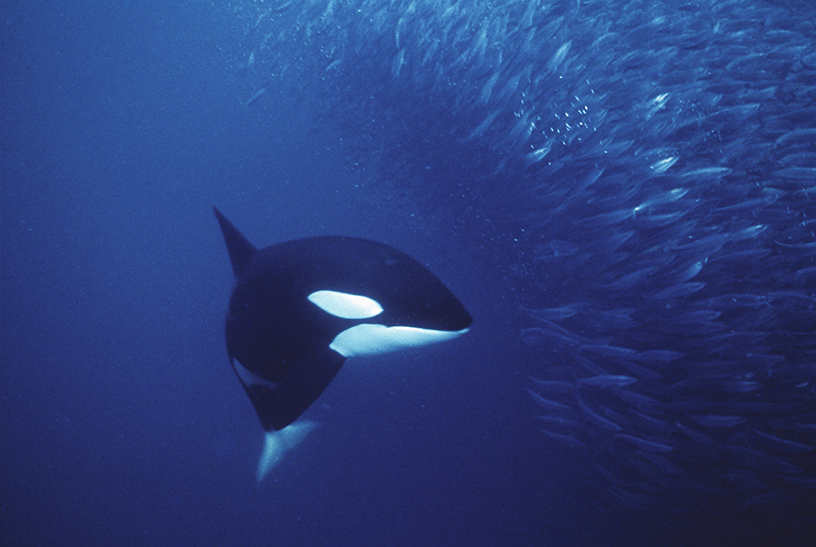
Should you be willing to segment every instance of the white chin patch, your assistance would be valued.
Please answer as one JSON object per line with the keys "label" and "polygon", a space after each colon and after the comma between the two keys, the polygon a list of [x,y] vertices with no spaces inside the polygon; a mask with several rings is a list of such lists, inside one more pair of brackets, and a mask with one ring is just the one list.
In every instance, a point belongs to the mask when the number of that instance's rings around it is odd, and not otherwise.
{"label": "white chin patch", "polygon": [[335,316],[346,319],[367,319],[376,316],[384,310],[378,302],[370,298],[363,296],[327,290],[321,290],[313,293],[308,296],[308,300],[316,305],[326,312]]}
{"label": "white chin patch", "polygon": [[402,349],[424,346],[452,339],[466,333],[468,329],[456,331],[444,331],[400,326],[390,327],[374,324],[361,324],[345,330],[336,336],[330,345],[330,348],[346,358],[354,356],[374,355],[396,351]]}

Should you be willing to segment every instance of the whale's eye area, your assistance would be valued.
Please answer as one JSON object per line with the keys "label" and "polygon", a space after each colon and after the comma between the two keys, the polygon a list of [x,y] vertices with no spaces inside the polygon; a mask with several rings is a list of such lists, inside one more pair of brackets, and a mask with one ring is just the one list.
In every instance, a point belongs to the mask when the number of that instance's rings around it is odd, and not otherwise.
{"label": "whale's eye area", "polygon": [[365,319],[377,316],[383,311],[382,306],[376,301],[365,296],[345,293],[336,291],[326,290],[322,290],[312,293],[307,297],[309,301],[316,305],[324,311],[335,316],[346,319]]}

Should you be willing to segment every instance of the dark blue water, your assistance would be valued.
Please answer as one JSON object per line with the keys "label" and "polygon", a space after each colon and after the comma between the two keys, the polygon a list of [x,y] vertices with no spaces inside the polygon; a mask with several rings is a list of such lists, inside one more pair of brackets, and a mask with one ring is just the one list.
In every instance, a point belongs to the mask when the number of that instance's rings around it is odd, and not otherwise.
{"label": "dark blue water", "polygon": [[[816,526],[816,303],[816,136],[816,53],[812,6],[794,2],[501,2],[469,9],[461,2],[314,2],[297,3],[83,2],[80,7],[41,1],[3,3],[0,141],[2,262],[0,540],[6,545],[808,545]],[[321,424],[261,485],[254,479],[263,431],[228,362],[222,328],[233,276],[211,206],[217,205],[258,247],[312,234],[343,234],[384,241],[416,257],[449,286],[476,319],[469,335],[434,348],[348,362],[307,415]],[[527,389],[561,407],[536,402]]]}

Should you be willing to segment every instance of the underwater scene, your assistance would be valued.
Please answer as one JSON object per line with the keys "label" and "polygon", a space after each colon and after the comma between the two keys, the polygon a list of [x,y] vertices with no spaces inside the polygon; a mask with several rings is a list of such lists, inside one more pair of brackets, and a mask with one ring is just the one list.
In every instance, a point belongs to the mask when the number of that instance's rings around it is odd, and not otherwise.
{"label": "underwater scene", "polygon": [[0,6],[0,269],[0,541],[4,545],[642,546],[811,546],[816,536],[816,4],[803,0],[303,0],[59,2],[4,0]]}

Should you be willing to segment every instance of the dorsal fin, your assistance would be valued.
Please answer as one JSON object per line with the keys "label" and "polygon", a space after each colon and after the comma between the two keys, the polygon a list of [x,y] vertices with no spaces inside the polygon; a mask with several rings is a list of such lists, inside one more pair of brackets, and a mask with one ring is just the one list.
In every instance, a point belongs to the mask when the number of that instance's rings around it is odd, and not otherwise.
{"label": "dorsal fin", "polygon": [[214,212],[220,225],[226,244],[234,272],[236,277],[240,277],[252,257],[257,250],[223,215],[217,208],[213,207]]}

